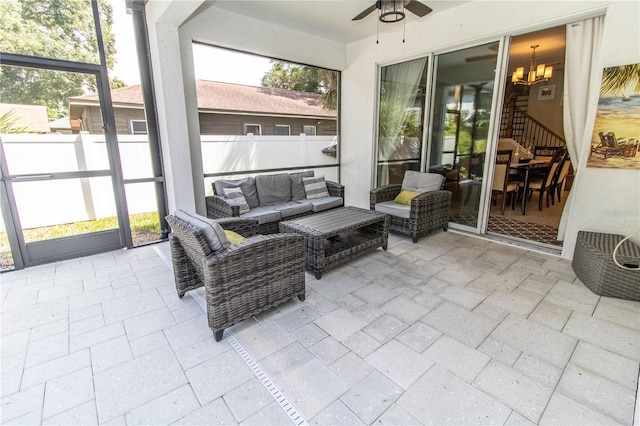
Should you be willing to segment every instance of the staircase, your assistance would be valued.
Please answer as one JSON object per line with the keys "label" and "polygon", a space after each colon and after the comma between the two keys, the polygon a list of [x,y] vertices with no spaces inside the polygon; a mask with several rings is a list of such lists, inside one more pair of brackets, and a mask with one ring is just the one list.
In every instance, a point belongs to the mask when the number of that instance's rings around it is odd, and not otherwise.
{"label": "staircase", "polygon": [[512,138],[520,142],[520,144],[530,148],[537,146],[550,147],[565,147],[566,143],[563,136],[557,134],[529,115],[527,114],[527,110],[529,95],[521,95],[519,96],[512,96],[505,104],[502,112],[500,130],[500,138]]}

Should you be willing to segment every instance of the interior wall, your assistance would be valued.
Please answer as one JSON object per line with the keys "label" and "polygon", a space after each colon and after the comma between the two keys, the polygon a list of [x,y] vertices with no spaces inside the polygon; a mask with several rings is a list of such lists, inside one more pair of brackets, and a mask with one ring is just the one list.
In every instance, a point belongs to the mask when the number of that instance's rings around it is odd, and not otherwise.
{"label": "interior wall", "polygon": [[[529,92],[527,112],[533,118],[542,123],[553,132],[563,137],[563,101],[564,79],[564,47],[560,48],[557,46],[565,46],[565,32],[564,25],[550,29],[528,33],[513,37],[511,43],[512,50],[519,45],[539,45],[536,51],[536,60],[537,64],[545,63],[554,67],[553,74],[548,81],[535,84],[529,88]],[[510,52],[508,71],[508,77],[517,67],[521,66],[525,68],[525,80],[529,67],[530,57],[524,57],[520,54],[515,56]],[[543,87],[554,87],[554,97],[541,97],[540,92]],[[514,87],[509,77],[507,83],[507,93],[511,90],[524,90],[527,86],[520,86]],[[562,45],[559,41],[555,41],[556,36],[562,38]],[[527,52],[528,56],[532,50]]]}
{"label": "interior wall", "polygon": [[[381,35],[379,44],[371,37],[348,45],[348,65],[342,74],[342,112],[348,116],[342,121],[342,145],[341,170],[342,182],[346,187],[347,204],[368,208],[368,192],[373,186],[373,153],[375,124],[376,72],[378,64],[386,65],[433,53],[455,50],[498,39],[504,35],[515,35],[576,21],[606,12],[603,46],[603,66],[611,66],[640,62],[640,31],[637,23],[640,16],[638,3],[629,1],[600,2],[588,1],[516,2],[483,1],[466,3],[460,6],[406,25],[406,43],[401,42],[402,27],[398,25],[398,31]],[[572,189],[577,208],[571,214],[562,256],[568,258],[572,257],[577,231],[581,229],[630,235],[640,224],[640,170],[598,169],[586,169],[583,164],[579,169]]]}
{"label": "interior wall", "polygon": [[[534,119],[542,123],[553,132],[564,138],[563,128],[563,104],[564,74],[563,70],[554,70],[552,78],[547,82],[537,84],[531,87],[529,97],[527,112]],[[551,99],[540,96],[540,89],[544,87],[554,85],[554,95]]]}

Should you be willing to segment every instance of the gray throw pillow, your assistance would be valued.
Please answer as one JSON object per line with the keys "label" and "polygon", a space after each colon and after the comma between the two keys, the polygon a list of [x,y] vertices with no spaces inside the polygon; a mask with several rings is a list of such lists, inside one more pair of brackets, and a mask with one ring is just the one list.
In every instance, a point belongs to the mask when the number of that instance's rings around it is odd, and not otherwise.
{"label": "gray throw pillow", "polygon": [[233,187],[240,187],[250,208],[254,208],[260,205],[256,188],[256,182],[254,177],[241,178],[243,179],[229,180],[218,179],[213,184],[215,195],[224,196],[224,188]]}
{"label": "gray throw pillow", "polygon": [[290,174],[291,184],[291,198],[293,201],[306,199],[306,194],[304,189],[304,185],[302,179],[304,177],[314,177],[314,170],[309,171],[294,173]]}
{"label": "gray throw pillow", "polygon": [[308,199],[314,199],[321,198],[329,196],[324,175],[316,177],[307,177],[303,178],[303,181],[307,200]]}
{"label": "gray throw pillow", "polygon": [[249,212],[250,208],[246,200],[240,187],[231,187],[227,188],[223,188],[225,198],[227,198],[231,204],[239,206],[239,213],[242,214]]}
{"label": "gray throw pillow", "polygon": [[261,207],[262,206],[269,206],[287,202],[291,200],[291,188],[289,174],[285,173],[284,174],[266,175],[261,175],[256,177],[256,186]]}
{"label": "gray throw pillow", "polygon": [[230,247],[231,243],[227,237],[222,227],[214,220],[196,214],[179,209],[174,212],[174,216],[190,224],[201,231],[211,250],[216,251]]}

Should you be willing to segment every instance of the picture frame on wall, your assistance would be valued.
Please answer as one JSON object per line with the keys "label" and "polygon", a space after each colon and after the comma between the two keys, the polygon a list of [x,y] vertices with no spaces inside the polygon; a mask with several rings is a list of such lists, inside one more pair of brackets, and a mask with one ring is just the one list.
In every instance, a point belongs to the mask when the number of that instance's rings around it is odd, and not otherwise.
{"label": "picture frame on wall", "polygon": [[555,95],[555,85],[545,85],[539,87],[538,96],[538,100],[550,100],[554,99]]}

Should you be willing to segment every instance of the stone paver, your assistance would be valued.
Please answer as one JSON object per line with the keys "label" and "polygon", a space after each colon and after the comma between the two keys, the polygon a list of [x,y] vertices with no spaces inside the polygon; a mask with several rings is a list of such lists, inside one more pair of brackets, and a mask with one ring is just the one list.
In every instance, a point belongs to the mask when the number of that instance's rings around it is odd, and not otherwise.
{"label": "stone paver", "polygon": [[[270,393],[279,391],[309,424],[380,425],[459,424],[632,424],[637,395],[640,336],[640,303],[595,296],[575,278],[569,261],[452,232],[437,232],[414,244],[407,238],[390,235],[388,252],[377,250],[325,273],[320,281],[307,272],[307,297],[304,303],[296,299],[235,325],[229,330],[264,374],[255,375],[227,339],[215,343],[205,314],[193,297],[205,297],[202,288],[180,299],[174,291],[168,243],[101,254],[0,275],[2,295],[2,375],[1,424],[221,424],[272,425],[295,424]],[[270,379],[275,388],[265,388]]]}

